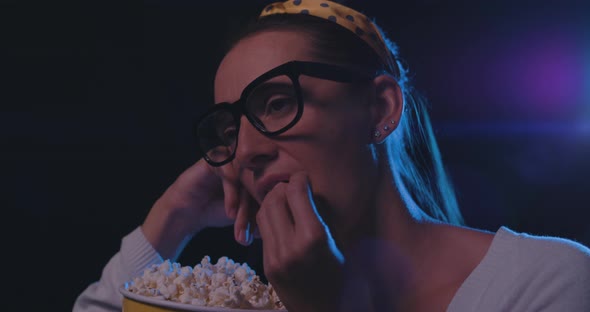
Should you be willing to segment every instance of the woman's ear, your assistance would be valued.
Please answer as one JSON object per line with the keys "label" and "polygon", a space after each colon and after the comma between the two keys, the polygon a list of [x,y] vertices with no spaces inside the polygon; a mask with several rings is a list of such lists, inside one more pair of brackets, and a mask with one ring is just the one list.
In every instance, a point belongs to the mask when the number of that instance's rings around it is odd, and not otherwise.
{"label": "woman's ear", "polygon": [[398,83],[392,76],[384,74],[374,78],[375,101],[372,111],[373,129],[373,141],[378,144],[383,142],[398,126],[403,110],[403,93]]}

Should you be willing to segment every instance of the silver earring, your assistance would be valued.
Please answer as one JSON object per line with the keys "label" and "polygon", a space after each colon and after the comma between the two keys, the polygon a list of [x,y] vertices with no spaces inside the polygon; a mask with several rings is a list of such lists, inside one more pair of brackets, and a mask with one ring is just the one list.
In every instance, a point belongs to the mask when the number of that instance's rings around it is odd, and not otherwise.
{"label": "silver earring", "polygon": [[375,130],[374,134],[374,138],[375,136],[376,138],[381,136],[381,134],[379,130]]}
{"label": "silver earring", "polygon": [[391,124],[395,124],[395,120],[391,120]]}
{"label": "silver earring", "polygon": [[388,131],[389,130],[389,126],[385,125],[383,129],[385,130],[383,131]]}

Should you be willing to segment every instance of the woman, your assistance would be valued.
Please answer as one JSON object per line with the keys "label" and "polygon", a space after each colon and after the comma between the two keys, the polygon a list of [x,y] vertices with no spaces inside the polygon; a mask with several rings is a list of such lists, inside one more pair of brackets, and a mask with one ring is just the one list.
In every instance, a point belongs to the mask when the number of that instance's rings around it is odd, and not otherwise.
{"label": "woman", "polygon": [[142,226],[123,239],[121,250],[106,266],[100,281],[89,286],[76,300],[74,311],[121,310],[117,286],[139,274],[147,265],[176,258],[190,239],[204,227],[234,224],[236,240],[248,246],[257,234],[263,241],[264,272],[289,311],[546,311],[589,311],[590,303],[590,250],[569,240],[520,234],[503,227],[495,233],[463,227],[453,192],[444,170],[423,102],[414,97],[394,47],[372,21],[357,11],[330,1],[292,0],[268,5],[258,20],[237,37],[219,66],[215,79],[215,105],[199,122],[196,130],[204,158],[185,171],[154,205]]}

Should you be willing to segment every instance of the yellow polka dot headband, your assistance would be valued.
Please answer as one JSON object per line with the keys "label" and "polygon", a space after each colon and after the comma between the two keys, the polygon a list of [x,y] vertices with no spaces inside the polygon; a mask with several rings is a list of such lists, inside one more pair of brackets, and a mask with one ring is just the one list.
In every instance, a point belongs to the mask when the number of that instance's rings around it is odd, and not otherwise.
{"label": "yellow polka dot headband", "polygon": [[260,17],[277,14],[305,14],[310,15],[334,22],[354,33],[372,47],[384,61],[389,60],[390,54],[381,33],[374,23],[365,15],[348,7],[335,2],[322,0],[291,0],[282,2],[275,2],[265,7],[259,16]]}

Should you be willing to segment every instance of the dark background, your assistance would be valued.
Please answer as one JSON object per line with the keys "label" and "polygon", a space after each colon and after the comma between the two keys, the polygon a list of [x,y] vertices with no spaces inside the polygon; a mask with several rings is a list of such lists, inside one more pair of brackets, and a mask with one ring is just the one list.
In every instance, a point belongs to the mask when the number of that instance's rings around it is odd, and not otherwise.
{"label": "dark background", "polygon": [[[13,290],[12,302],[27,302],[32,310],[68,311],[83,288],[99,278],[103,266],[118,249],[121,238],[140,224],[153,203],[179,174],[199,158],[190,136],[193,119],[212,101],[212,78],[220,56],[223,35],[232,26],[256,14],[266,1],[113,1],[1,1],[0,12],[0,140],[1,203],[5,214],[4,239],[5,285]],[[503,224],[517,231],[565,237],[590,245],[589,205],[590,179],[590,6],[582,1],[440,1],[436,0],[378,1],[346,1],[373,17],[399,45],[401,54],[413,75],[414,85],[430,99],[432,118],[446,165],[456,186],[459,203],[468,225],[493,231]],[[231,229],[206,230],[191,242],[179,260],[183,265],[195,265],[205,254],[215,258],[226,254],[240,262],[247,261],[260,273],[259,243],[248,249],[233,243]]]}

